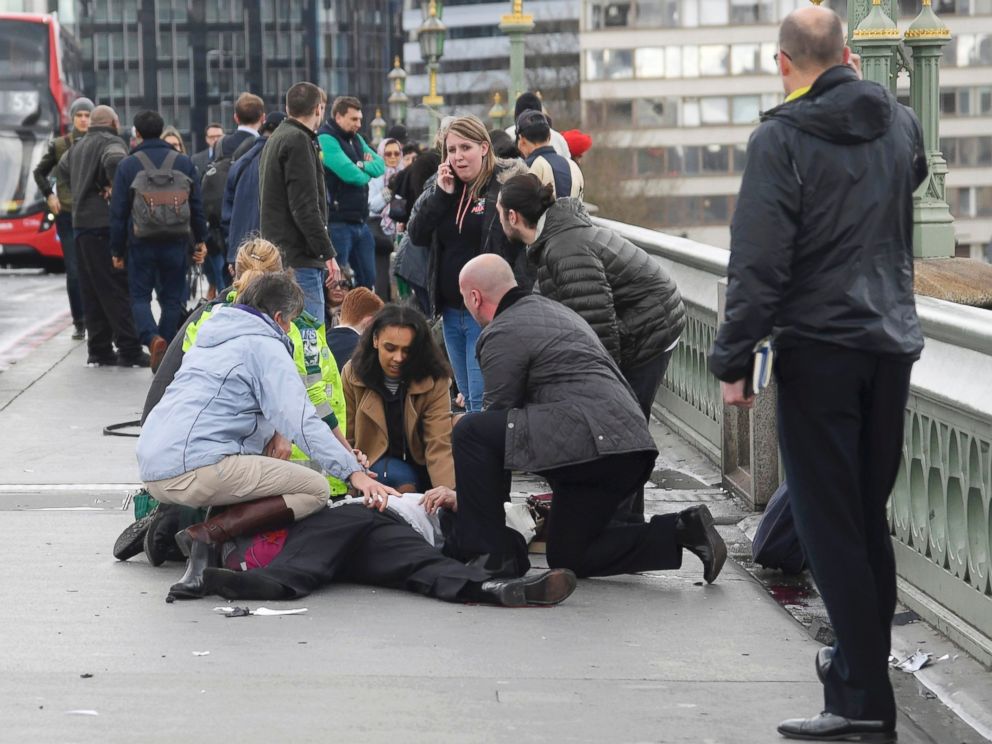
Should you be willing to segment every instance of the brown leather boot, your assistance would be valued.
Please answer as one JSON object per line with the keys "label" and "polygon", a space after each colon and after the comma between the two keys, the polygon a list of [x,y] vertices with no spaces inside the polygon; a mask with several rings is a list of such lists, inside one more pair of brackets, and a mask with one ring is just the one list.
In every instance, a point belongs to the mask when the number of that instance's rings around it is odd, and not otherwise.
{"label": "brown leather boot", "polygon": [[294,521],[292,510],[288,508],[282,496],[273,496],[242,503],[228,508],[216,516],[210,517],[206,521],[190,526],[176,535],[178,543],[184,534],[188,537],[183,542],[192,541],[218,545],[241,535],[252,534],[268,529],[276,529],[286,526]]}
{"label": "brown leather boot", "polygon": [[188,558],[186,572],[179,582],[171,587],[166,601],[171,602],[177,599],[194,599],[203,596],[203,571],[216,560],[216,546],[241,535],[256,533],[264,529],[277,529],[294,522],[293,513],[287,506],[282,496],[272,496],[239,504],[228,508],[216,516],[182,530],[175,535],[176,544]]}

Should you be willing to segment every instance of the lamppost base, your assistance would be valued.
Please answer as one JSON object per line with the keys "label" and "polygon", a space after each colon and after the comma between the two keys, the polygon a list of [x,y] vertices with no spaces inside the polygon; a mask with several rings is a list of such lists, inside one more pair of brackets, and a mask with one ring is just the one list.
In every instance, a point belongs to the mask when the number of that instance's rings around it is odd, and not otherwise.
{"label": "lamppost base", "polygon": [[938,258],[954,256],[955,235],[953,221],[945,203],[933,201],[919,201],[914,206],[913,245],[914,256],[921,258]]}

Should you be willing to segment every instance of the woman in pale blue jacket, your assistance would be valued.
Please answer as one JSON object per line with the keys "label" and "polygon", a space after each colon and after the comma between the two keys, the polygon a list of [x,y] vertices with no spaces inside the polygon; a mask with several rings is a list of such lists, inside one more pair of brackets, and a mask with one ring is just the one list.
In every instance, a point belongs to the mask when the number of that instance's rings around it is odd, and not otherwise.
{"label": "woman in pale blue jacket", "polygon": [[200,331],[196,343],[185,356],[178,374],[144,423],[136,448],[140,474],[149,493],[159,502],[189,506],[236,505],[177,534],[176,542],[189,559],[184,577],[171,588],[168,599],[202,597],[202,576],[217,546],[237,536],[277,528],[303,518],[325,506],[330,494],[327,480],[318,472],[287,460],[293,443],[331,474],[360,490],[370,508],[385,509],[388,496],[397,492],[370,479],[354,455],[333,436],[312,405],[297,371],[286,330],[303,307],[303,294],[290,275],[276,272],[255,279],[239,297],[240,304],[219,307]]}

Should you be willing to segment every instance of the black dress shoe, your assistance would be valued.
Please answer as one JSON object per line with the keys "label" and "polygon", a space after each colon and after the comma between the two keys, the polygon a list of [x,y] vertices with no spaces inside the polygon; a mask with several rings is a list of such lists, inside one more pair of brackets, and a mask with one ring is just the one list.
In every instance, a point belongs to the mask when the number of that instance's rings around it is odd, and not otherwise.
{"label": "black dress shoe", "polygon": [[577,581],[574,573],[567,569],[552,569],[539,574],[510,579],[493,579],[481,583],[481,593],[486,600],[508,607],[521,607],[529,605],[554,605],[563,601],[574,591]]}
{"label": "black dress shoe", "polygon": [[803,719],[790,719],[782,722],[777,729],[782,736],[792,739],[815,741],[838,741],[869,742],[879,744],[896,742],[898,738],[893,725],[882,721],[860,720],[848,719],[835,714],[824,712],[815,717]]}
{"label": "black dress shoe", "polygon": [[834,651],[833,647],[825,646],[818,650],[815,661],[815,667],[817,676],[821,683],[826,683],[826,677],[831,667]]}
{"label": "black dress shoe", "polygon": [[707,583],[712,583],[718,576],[726,560],[727,552],[725,543],[715,528],[713,518],[708,508],[704,504],[684,510],[677,515],[675,533],[679,545],[689,550],[703,561],[704,577]]}
{"label": "black dress shoe", "polygon": [[158,506],[144,517],[134,522],[123,530],[115,542],[113,550],[114,557],[122,562],[142,552],[144,541],[150,525],[154,519]]}

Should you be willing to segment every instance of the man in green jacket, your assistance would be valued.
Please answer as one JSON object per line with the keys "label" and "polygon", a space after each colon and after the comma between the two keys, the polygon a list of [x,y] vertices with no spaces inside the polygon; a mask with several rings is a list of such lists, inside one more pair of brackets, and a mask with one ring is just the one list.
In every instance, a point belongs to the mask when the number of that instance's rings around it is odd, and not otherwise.
{"label": "man in green jacket", "polygon": [[260,156],[260,231],[262,236],[280,247],[284,266],[294,269],[297,282],[304,291],[306,312],[318,319],[324,319],[324,294],[325,270],[330,273],[333,282],[341,278],[335,250],[327,231],[327,201],[316,135],[316,130],[323,118],[326,100],[324,92],[312,83],[302,82],[291,86],[286,97],[287,118],[270,137]]}
{"label": "man in green jacket", "polygon": [[75,100],[70,106],[71,132],[67,135],[52,139],[45,154],[33,172],[34,179],[41,193],[45,196],[49,209],[55,216],[55,226],[62,249],[66,273],[66,286],[74,328],[73,340],[85,339],[85,327],[84,310],[78,281],[78,260],[76,254],[72,223],[72,195],[67,179],[56,174],[54,190],[51,179],[59,161],[68,149],[88,131],[90,124],[90,114],[95,105],[90,99],[82,97]]}
{"label": "man in green jacket", "polygon": [[355,275],[356,285],[375,289],[375,242],[367,223],[369,212],[368,183],[386,172],[383,159],[365,143],[359,132],[363,119],[361,103],[356,97],[342,96],[333,101],[330,118],[317,132],[324,172],[328,205],[328,230],[336,248],[341,253],[341,263],[350,265]]}

